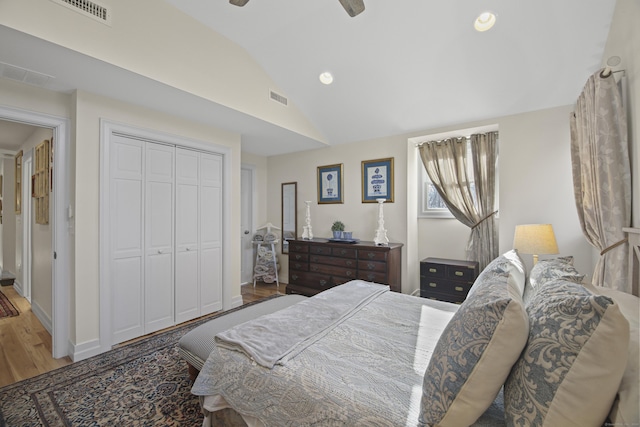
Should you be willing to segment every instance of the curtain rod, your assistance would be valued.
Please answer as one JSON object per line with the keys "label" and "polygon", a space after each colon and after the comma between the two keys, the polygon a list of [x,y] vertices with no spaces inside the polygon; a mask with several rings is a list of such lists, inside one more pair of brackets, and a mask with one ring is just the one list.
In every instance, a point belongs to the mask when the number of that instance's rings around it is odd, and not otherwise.
{"label": "curtain rod", "polygon": [[[434,141],[425,141],[418,143],[415,144],[415,147],[420,147],[420,146],[429,142],[440,142],[444,141],[448,139],[466,139],[468,142],[471,138],[471,135],[466,135],[468,136],[463,136],[451,137],[438,140]],[[482,134],[498,133],[500,131],[488,131],[490,132],[479,133]]]}

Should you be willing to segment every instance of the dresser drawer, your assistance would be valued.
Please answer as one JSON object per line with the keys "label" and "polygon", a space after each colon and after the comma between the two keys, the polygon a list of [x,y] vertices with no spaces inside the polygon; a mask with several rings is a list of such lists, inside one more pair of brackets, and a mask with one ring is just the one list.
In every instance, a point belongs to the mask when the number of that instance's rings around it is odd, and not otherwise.
{"label": "dresser drawer", "polygon": [[331,255],[332,253],[332,248],[328,246],[315,245],[311,245],[309,249],[310,254],[327,255]]}
{"label": "dresser drawer", "polygon": [[357,250],[354,248],[340,247],[338,248],[332,248],[332,255],[334,256],[346,258],[356,258],[357,256]]}
{"label": "dresser drawer", "polygon": [[362,260],[358,260],[358,269],[362,271],[366,271],[381,272],[383,273],[387,271],[387,264],[383,262],[370,261]]}
{"label": "dresser drawer", "polygon": [[309,245],[305,243],[291,242],[290,240],[289,247],[289,251],[290,255],[293,253],[308,253],[309,251]]}
{"label": "dresser drawer", "polygon": [[453,280],[457,280],[469,282],[473,282],[476,277],[476,271],[472,268],[460,266],[446,266],[446,278]]}
{"label": "dresser drawer", "polygon": [[358,252],[358,258],[362,260],[371,260],[387,262],[387,256],[388,252],[384,251],[380,251],[369,249],[359,249]]}
{"label": "dresser drawer", "polygon": [[306,287],[320,290],[324,290],[334,286],[330,275],[317,273],[307,272],[293,272],[289,279],[291,285],[302,285]]}
{"label": "dresser drawer", "polygon": [[428,291],[440,294],[455,295],[461,295],[463,300],[465,298],[469,291],[473,283],[458,282],[445,279],[433,278],[427,278],[424,281],[424,286],[420,287]]}
{"label": "dresser drawer", "polygon": [[358,262],[354,259],[319,255],[311,255],[310,258],[311,264],[317,264],[332,265],[352,268],[356,268]]}
{"label": "dresser drawer", "polygon": [[388,281],[387,277],[387,273],[384,273],[372,271],[366,271],[358,270],[358,279],[383,284]]}
{"label": "dresser drawer", "polygon": [[290,263],[291,261],[300,262],[307,262],[310,256],[306,253],[291,253],[290,251],[289,257]]}
{"label": "dresser drawer", "polygon": [[357,277],[357,270],[354,268],[340,267],[331,265],[319,264],[310,264],[309,271],[313,273],[322,273],[328,275],[335,275],[349,278],[354,279]]}
{"label": "dresser drawer", "polygon": [[421,290],[420,296],[425,298],[442,301],[455,303],[460,305],[466,299],[466,295],[450,294],[441,294],[436,292],[424,291]]}
{"label": "dresser drawer", "polygon": [[437,277],[442,278],[446,277],[446,265],[433,263],[423,262],[420,267],[421,276],[426,277]]}

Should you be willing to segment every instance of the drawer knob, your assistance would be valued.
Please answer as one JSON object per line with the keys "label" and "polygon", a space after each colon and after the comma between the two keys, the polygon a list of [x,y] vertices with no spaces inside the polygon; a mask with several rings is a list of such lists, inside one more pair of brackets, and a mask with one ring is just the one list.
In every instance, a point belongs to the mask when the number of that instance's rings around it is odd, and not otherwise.
{"label": "drawer knob", "polygon": [[455,274],[457,276],[463,276],[464,274],[464,273],[460,271],[456,271]]}
{"label": "drawer knob", "polygon": [[349,277],[353,276],[353,272],[349,270],[349,271],[346,272],[346,275]]}
{"label": "drawer knob", "polygon": [[312,271],[318,271],[318,266],[312,265],[311,268]]}
{"label": "drawer knob", "polygon": [[374,281],[375,277],[375,275],[370,273],[370,274],[367,275],[368,282],[369,281]]}
{"label": "drawer knob", "polygon": [[375,253],[371,252],[370,252],[366,255],[371,259],[375,257]]}
{"label": "drawer knob", "polygon": [[303,266],[299,263],[296,263],[295,266],[296,269],[299,269]]}
{"label": "drawer knob", "polygon": [[346,263],[347,266],[352,266],[353,264],[354,263],[350,260],[349,259]]}
{"label": "drawer knob", "polygon": [[320,280],[320,282],[319,282],[321,286],[326,286],[327,282],[326,280]]}
{"label": "drawer knob", "polygon": [[340,251],[341,256],[342,255],[344,255],[348,252],[347,251],[343,249],[343,250]]}
{"label": "drawer knob", "polygon": [[299,276],[298,276],[294,274],[293,276],[292,274],[292,278],[293,280],[297,280]]}
{"label": "drawer knob", "polygon": [[375,269],[375,264],[372,263],[368,263],[367,266],[368,269],[371,270]]}
{"label": "drawer knob", "polygon": [[455,289],[455,291],[462,292],[464,290],[463,287],[457,286],[453,289]]}
{"label": "drawer knob", "polygon": [[300,260],[301,259],[301,255],[297,254],[296,253],[296,257],[295,255],[296,260]]}
{"label": "drawer knob", "polygon": [[437,269],[435,268],[429,268],[429,272],[434,273],[438,272],[437,271]]}
{"label": "drawer knob", "polygon": [[430,281],[429,286],[434,288],[437,287],[437,284],[433,282],[431,282]]}

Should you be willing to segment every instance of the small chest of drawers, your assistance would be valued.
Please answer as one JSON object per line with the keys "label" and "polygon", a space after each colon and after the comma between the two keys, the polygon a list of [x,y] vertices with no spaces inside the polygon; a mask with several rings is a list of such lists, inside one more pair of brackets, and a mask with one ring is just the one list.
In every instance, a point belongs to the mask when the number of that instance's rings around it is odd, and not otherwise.
{"label": "small chest of drawers", "polygon": [[466,261],[436,258],[426,258],[420,262],[420,293],[421,297],[456,303],[462,303],[465,299],[470,289],[479,273],[479,263],[474,261]]}

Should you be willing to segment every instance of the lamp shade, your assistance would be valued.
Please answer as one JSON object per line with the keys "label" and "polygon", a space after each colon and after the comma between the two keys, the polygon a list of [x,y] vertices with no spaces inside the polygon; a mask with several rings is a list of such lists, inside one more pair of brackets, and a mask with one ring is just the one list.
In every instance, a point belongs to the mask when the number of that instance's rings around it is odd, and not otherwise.
{"label": "lamp shade", "polygon": [[537,255],[542,254],[556,254],[559,252],[552,225],[550,224],[527,224],[516,226],[513,245],[520,253]]}

